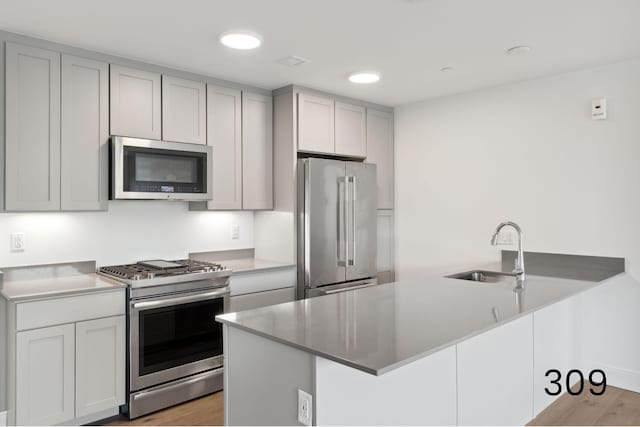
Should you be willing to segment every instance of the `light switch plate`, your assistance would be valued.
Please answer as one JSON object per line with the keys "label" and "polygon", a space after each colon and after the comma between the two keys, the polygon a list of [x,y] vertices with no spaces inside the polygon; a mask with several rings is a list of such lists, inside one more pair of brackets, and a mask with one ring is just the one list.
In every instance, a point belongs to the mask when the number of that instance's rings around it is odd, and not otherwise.
{"label": "light switch plate", "polygon": [[592,120],[606,120],[607,116],[606,98],[602,98],[592,99],[592,108],[591,110]]}
{"label": "light switch plate", "polygon": [[235,240],[239,239],[240,229],[239,225],[235,224],[237,225],[232,225],[231,230],[231,237],[234,241]]}
{"label": "light switch plate", "polygon": [[312,396],[308,393],[302,390],[298,389],[298,420],[302,425],[311,426],[312,424]]}

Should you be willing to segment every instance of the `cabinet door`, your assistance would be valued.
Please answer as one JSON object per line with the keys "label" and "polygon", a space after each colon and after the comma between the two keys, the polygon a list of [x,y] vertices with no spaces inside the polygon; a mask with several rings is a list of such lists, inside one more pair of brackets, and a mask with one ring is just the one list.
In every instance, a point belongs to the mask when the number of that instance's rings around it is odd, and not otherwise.
{"label": "cabinet door", "polygon": [[341,155],[359,157],[365,158],[367,154],[366,137],[366,112],[364,107],[337,102],[335,102],[335,153]]}
{"label": "cabinet door", "polygon": [[109,135],[108,120],[108,64],[64,54],[62,58],[62,102],[61,143],[61,210],[106,210],[108,195],[108,141]]}
{"label": "cabinet door", "polygon": [[6,50],[6,190],[6,211],[47,211],[60,209],[60,53],[11,43],[6,43]]}
{"label": "cabinet door", "polygon": [[332,154],[335,153],[334,112],[334,100],[300,93],[298,95],[298,150],[303,151]]}
{"label": "cabinet door", "polygon": [[167,76],[162,76],[162,140],[206,145],[206,92],[205,83]]}
{"label": "cabinet door", "polygon": [[37,329],[17,333],[16,364],[16,425],[53,425],[74,419],[74,373],[75,346],[74,344],[75,328],[73,324]]}
{"label": "cabinet door", "polygon": [[111,134],[133,137],[161,140],[161,74],[128,68],[111,64],[110,69],[110,106]]}
{"label": "cabinet door", "polygon": [[394,219],[392,210],[377,210],[377,274],[379,283],[387,283],[394,281]]}
{"label": "cabinet door", "polygon": [[496,328],[458,344],[457,349],[458,395],[458,425],[524,425],[532,419],[533,393],[533,361],[532,316],[529,315]]}
{"label": "cabinet door", "polygon": [[367,155],[366,162],[377,164],[378,205],[378,209],[394,209],[394,140],[393,115],[390,113],[367,109]]}
{"label": "cabinet door", "polygon": [[125,356],[126,352],[125,345],[126,336],[125,327],[125,315],[76,323],[76,379],[76,417],[81,417],[119,406],[125,403]]}
{"label": "cabinet door", "polygon": [[551,396],[544,391],[547,386],[552,390],[556,387],[550,384],[550,380],[556,377],[545,377],[546,372],[551,369],[559,370],[563,375],[576,366],[571,363],[573,361],[572,344],[574,337],[571,325],[572,319],[580,318],[571,314],[571,300],[566,300],[557,303],[533,313],[534,343],[534,416],[536,416],[556,400],[560,396]]}
{"label": "cabinet door", "polygon": [[207,144],[213,147],[213,176],[212,180],[213,198],[208,204],[208,209],[242,209],[242,123],[241,108],[242,100],[240,91],[231,89],[208,85],[207,90]]}
{"label": "cabinet door", "polygon": [[242,93],[242,153],[243,209],[273,209],[273,158],[272,119],[273,110],[272,97],[250,93]]}

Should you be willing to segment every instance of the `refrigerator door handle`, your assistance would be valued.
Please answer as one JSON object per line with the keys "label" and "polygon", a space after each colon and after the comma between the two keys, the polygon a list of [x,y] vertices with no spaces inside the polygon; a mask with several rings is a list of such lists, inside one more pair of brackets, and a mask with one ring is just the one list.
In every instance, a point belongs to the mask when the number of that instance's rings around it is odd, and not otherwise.
{"label": "refrigerator door handle", "polygon": [[338,179],[338,205],[337,214],[338,218],[337,223],[337,260],[338,266],[346,266],[348,256],[347,241],[347,177],[342,177]]}
{"label": "refrigerator door handle", "polygon": [[[349,257],[347,262],[349,266],[356,266],[356,216],[357,218],[356,203],[357,185],[356,176],[351,176],[347,178],[351,181],[352,187],[351,196],[350,200],[351,218],[350,236],[351,248],[349,248],[349,243],[347,243],[347,256]],[[349,239],[349,236],[346,238]]]}

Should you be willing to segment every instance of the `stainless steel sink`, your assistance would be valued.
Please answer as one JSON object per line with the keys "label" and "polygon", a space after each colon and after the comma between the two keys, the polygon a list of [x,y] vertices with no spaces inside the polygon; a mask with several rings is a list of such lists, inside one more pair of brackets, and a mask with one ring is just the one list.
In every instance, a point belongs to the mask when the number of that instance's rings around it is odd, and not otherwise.
{"label": "stainless steel sink", "polygon": [[516,278],[517,274],[516,273],[502,272],[498,272],[482,270],[471,270],[446,276],[444,277],[450,278],[477,282],[490,283],[495,283],[508,280],[512,278]]}

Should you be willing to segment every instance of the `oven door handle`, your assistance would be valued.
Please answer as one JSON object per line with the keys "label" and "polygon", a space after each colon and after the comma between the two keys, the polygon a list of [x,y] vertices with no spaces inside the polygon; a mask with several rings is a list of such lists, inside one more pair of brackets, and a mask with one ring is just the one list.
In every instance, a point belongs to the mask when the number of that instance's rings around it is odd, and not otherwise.
{"label": "oven door handle", "polygon": [[136,302],[131,305],[135,309],[145,309],[165,307],[175,305],[208,300],[223,297],[229,294],[229,288],[223,289],[194,295],[157,300]]}

